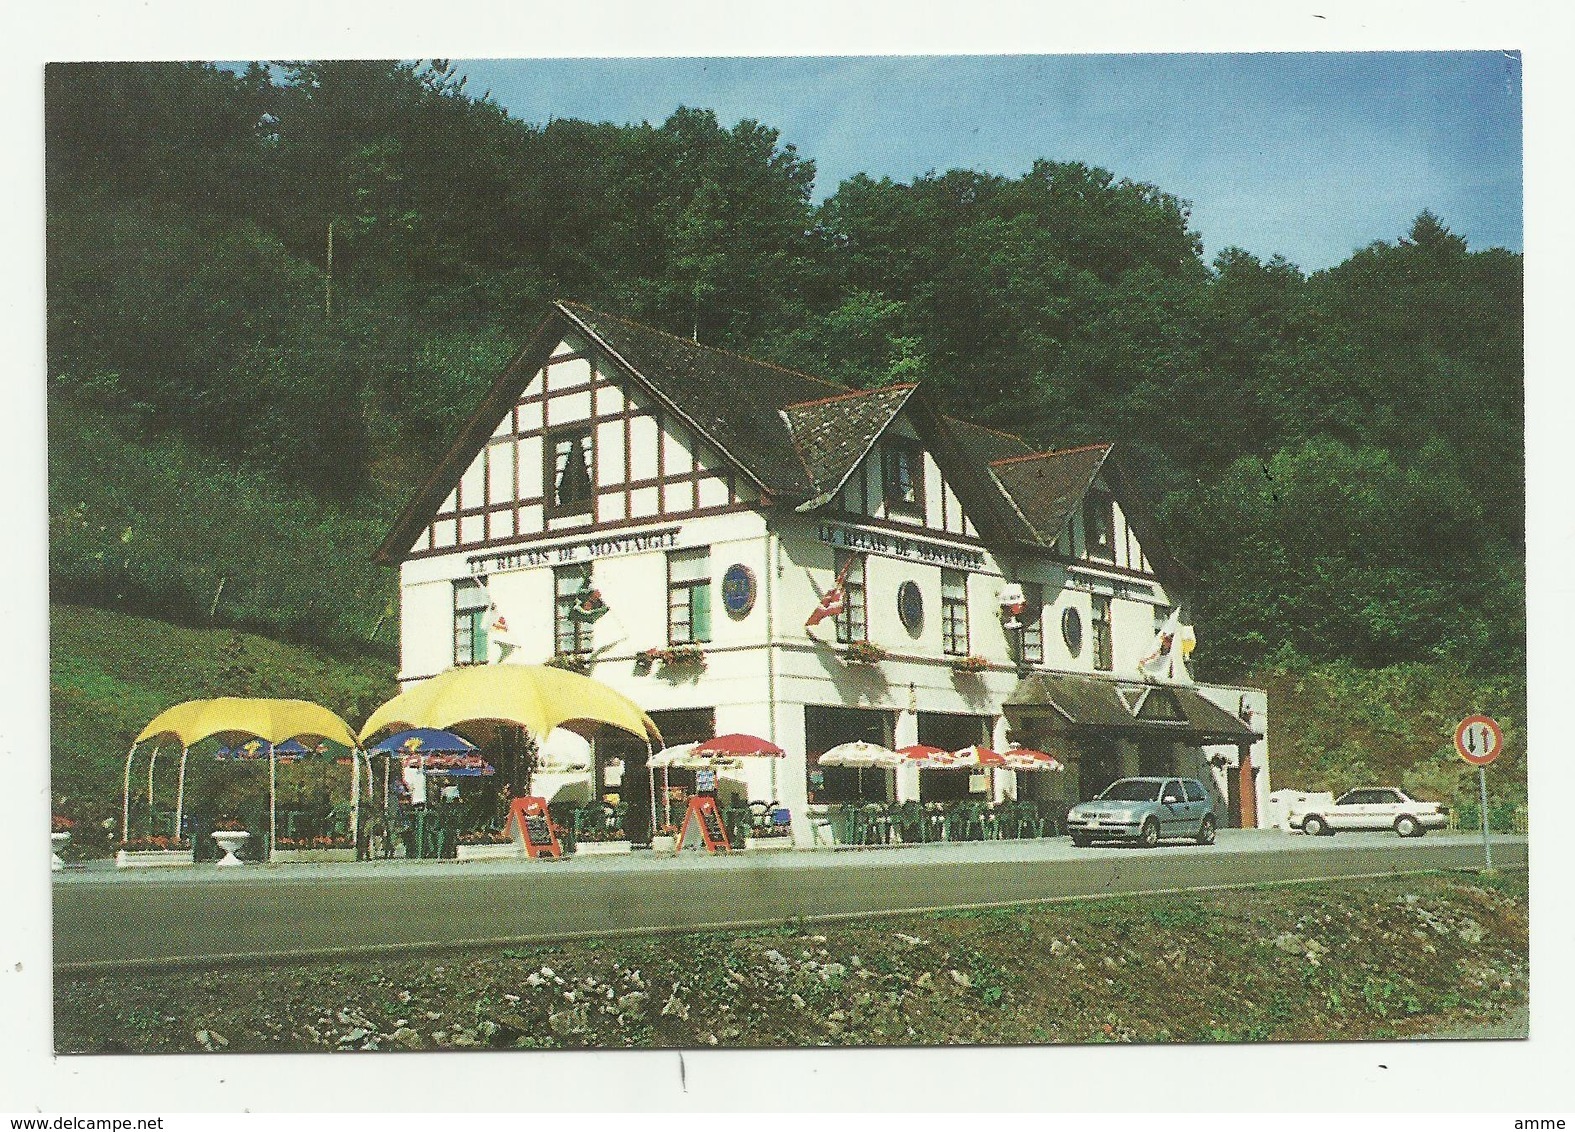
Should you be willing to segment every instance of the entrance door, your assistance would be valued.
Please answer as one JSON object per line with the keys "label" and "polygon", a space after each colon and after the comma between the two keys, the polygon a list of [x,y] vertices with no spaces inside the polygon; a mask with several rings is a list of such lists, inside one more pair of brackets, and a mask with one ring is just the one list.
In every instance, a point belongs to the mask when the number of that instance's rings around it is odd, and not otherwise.
{"label": "entrance door", "polygon": [[1093,798],[1121,776],[1121,755],[1119,743],[1115,739],[1101,736],[1096,736],[1080,740],[1080,757],[1078,761],[1079,785],[1079,800],[1087,800]]}
{"label": "entrance door", "polygon": [[1176,773],[1174,762],[1174,747],[1169,743],[1161,740],[1145,739],[1139,747],[1139,772],[1140,776],[1164,777]]}

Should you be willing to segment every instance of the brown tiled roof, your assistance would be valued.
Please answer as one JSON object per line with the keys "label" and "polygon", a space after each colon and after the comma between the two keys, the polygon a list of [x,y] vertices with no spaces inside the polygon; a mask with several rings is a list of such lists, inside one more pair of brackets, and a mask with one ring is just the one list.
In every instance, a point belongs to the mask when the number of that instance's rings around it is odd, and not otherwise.
{"label": "brown tiled roof", "polygon": [[1098,444],[1056,452],[1022,455],[991,461],[991,470],[1032,530],[1038,542],[1049,545],[1057,540],[1066,522],[1088,491],[1111,449],[1110,444]]}
{"label": "brown tiled roof", "polygon": [[1034,453],[1034,449],[1023,438],[994,429],[945,416],[944,421],[953,430],[959,445],[974,464],[982,467],[1000,459]]}
{"label": "brown tiled roof", "polygon": [[[817,489],[782,412],[787,406],[851,392],[845,386],[678,337],[576,304],[563,303],[559,306],[672,402],[673,406],[769,491],[790,496],[810,496]],[[811,464],[823,463],[815,453]]]}
{"label": "brown tiled roof", "polygon": [[792,436],[817,492],[827,492],[837,488],[907,401],[916,386],[910,384],[867,390],[860,390],[789,407],[785,411]]}
{"label": "brown tiled roof", "polygon": [[1172,695],[1186,722],[1134,717],[1119,693],[1120,687],[1144,688],[1136,684],[1120,685],[1114,680],[1072,673],[1035,672],[1023,677],[1004,703],[1008,707],[1043,707],[1052,709],[1068,728],[1114,730],[1155,734],[1172,734],[1178,738],[1201,742],[1245,742],[1262,736],[1241,720],[1188,687],[1171,685],[1150,685],[1149,695]]}
{"label": "brown tiled roof", "polygon": [[[564,335],[586,337],[594,350],[610,354],[710,442],[767,496],[787,501],[815,500],[837,487],[899,412],[906,409],[985,538],[1048,547],[1104,461],[1109,445],[1040,455],[1018,436],[941,415],[914,384],[855,390],[827,380],[695,342],[574,303],[558,302],[551,305],[530,341],[500,377],[400,515],[376,556],[384,562],[398,561],[507,410]],[[1164,560],[1145,538],[1145,548],[1156,565]]]}

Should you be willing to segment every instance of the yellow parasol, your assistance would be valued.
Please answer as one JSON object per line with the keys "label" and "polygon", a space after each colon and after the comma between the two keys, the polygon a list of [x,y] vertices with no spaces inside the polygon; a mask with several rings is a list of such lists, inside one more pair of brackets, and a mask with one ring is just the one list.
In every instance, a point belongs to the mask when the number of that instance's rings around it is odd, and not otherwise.
{"label": "yellow parasol", "polygon": [[588,677],[542,665],[501,664],[450,669],[393,698],[375,711],[360,731],[362,743],[384,731],[421,727],[449,729],[468,724],[471,731],[491,725],[517,724],[539,740],[559,726],[589,739],[608,725],[661,745],[660,732],[643,710],[626,696]]}
{"label": "yellow parasol", "polygon": [[356,745],[354,736],[347,724],[332,711],[307,701],[225,697],[216,699],[189,701],[166,710],[146,726],[136,739],[137,744],[166,734],[178,738],[186,748],[212,736],[228,733],[246,734],[276,745],[302,736],[328,739],[353,749]]}
{"label": "yellow parasol", "polygon": [[[172,737],[182,744],[176,807],[176,837],[180,836],[183,808],[186,761],[190,746],[216,735],[247,735],[269,743],[270,830],[269,852],[271,856],[275,833],[275,746],[286,741],[303,737],[327,739],[354,750],[357,743],[348,725],[333,712],[317,704],[304,700],[224,697],[214,699],[188,701],[162,712],[139,733],[127,757],[124,780],[121,837],[128,837],[130,771],[137,746],[149,740]],[[351,824],[353,836],[357,827],[359,764],[352,753],[353,771]],[[150,759],[148,780],[149,802],[152,806],[154,770],[158,754],[156,747]]]}
{"label": "yellow parasol", "polygon": [[563,728],[588,739],[607,726],[618,728],[658,747],[663,743],[658,728],[634,701],[590,677],[543,665],[500,664],[450,669],[395,697],[374,712],[360,731],[363,742],[385,730],[424,727],[447,729],[463,728],[480,742],[502,725],[518,725],[541,742],[554,728]]}

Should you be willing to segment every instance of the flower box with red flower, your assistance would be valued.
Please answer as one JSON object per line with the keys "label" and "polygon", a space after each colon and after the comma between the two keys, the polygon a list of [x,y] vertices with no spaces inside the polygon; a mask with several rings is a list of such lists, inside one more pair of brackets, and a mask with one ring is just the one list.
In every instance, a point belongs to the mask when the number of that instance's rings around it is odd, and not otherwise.
{"label": "flower box with red flower", "polygon": [[886,649],[867,641],[852,641],[844,649],[841,654],[844,664],[852,666],[874,666],[889,658],[889,654]]}
{"label": "flower box with red flower", "polygon": [[985,658],[975,655],[954,658],[949,665],[955,674],[976,675],[986,671],[991,665]]}
{"label": "flower box with red flower", "polygon": [[647,649],[640,653],[636,653],[635,663],[648,670],[652,664],[660,663],[662,669],[706,669],[706,651],[696,644],[675,644],[664,649]]}
{"label": "flower box with red flower", "polygon": [[354,861],[356,857],[356,849],[352,839],[344,835],[320,835],[309,837],[277,837],[271,859],[275,862],[331,862]]}
{"label": "flower box with red flower", "polygon": [[501,830],[481,830],[459,834],[455,857],[460,860],[512,859],[525,856],[523,847],[517,843],[512,833]]}
{"label": "flower box with red flower", "polygon": [[555,655],[546,662],[546,666],[586,676],[591,670],[591,661],[587,655],[576,653],[562,653]]}
{"label": "flower box with red flower", "polygon": [[575,854],[586,856],[627,853],[632,851],[632,843],[628,840],[622,827],[610,825],[605,827],[583,829],[577,832],[575,839]]}

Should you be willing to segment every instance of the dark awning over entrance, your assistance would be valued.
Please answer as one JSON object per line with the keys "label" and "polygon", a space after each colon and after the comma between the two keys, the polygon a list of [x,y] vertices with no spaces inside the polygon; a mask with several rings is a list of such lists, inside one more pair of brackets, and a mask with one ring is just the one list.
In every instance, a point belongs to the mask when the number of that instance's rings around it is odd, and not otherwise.
{"label": "dark awning over entrance", "polygon": [[1245,744],[1261,738],[1262,734],[1194,690],[1181,686],[1123,682],[1069,673],[1033,673],[1022,678],[1003,706],[1007,719],[1048,723],[1052,727],[1122,733],[1132,737],[1169,737],[1172,741],[1191,744]]}

